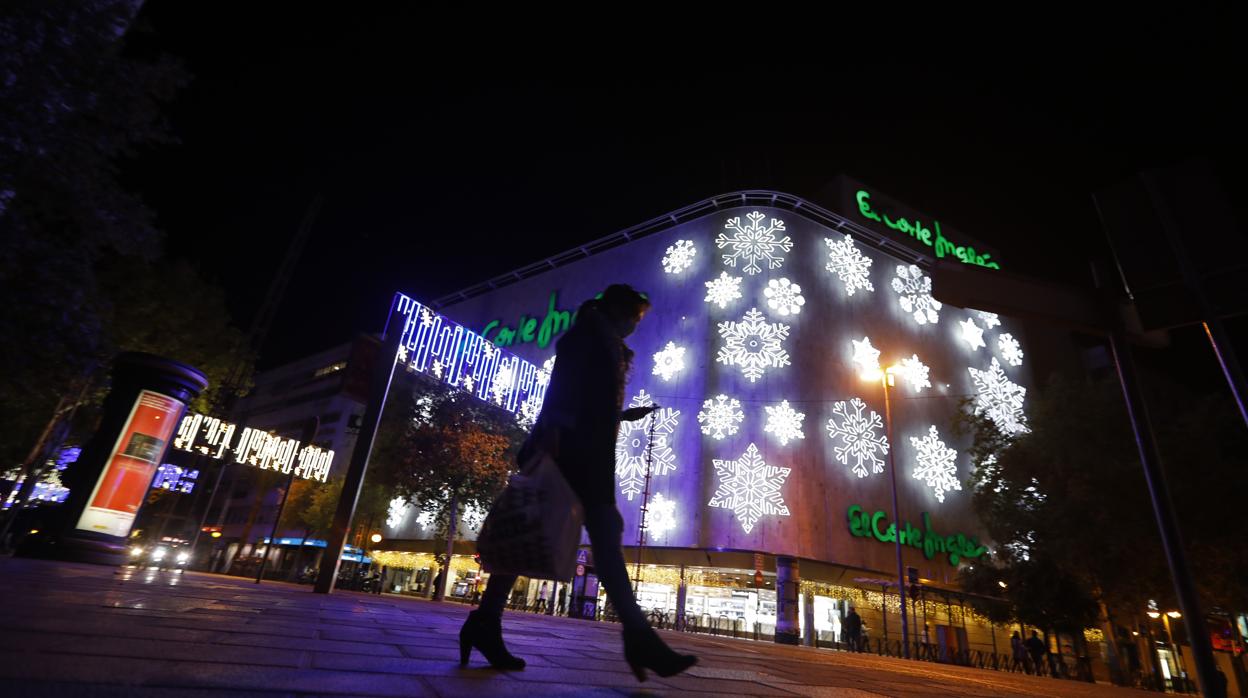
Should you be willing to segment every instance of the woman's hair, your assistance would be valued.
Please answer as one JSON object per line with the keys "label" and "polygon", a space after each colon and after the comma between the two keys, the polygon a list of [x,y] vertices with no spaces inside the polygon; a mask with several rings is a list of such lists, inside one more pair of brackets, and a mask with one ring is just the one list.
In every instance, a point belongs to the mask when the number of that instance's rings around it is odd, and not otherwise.
{"label": "woman's hair", "polygon": [[611,284],[597,298],[603,311],[610,315],[618,315],[628,317],[634,317],[649,308],[651,304],[646,294],[640,292],[625,284]]}

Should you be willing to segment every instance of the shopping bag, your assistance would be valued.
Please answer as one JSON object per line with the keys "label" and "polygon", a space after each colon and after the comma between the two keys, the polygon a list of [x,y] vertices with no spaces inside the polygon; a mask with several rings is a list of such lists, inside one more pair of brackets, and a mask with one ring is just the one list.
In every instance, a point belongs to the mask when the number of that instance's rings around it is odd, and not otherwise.
{"label": "shopping bag", "polygon": [[518,472],[512,475],[507,486],[492,507],[481,528],[477,543],[483,569],[491,574],[511,574],[541,579],[564,580],[572,578],[584,515],[581,503],[548,453],[535,448],[535,454],[526,461]]}

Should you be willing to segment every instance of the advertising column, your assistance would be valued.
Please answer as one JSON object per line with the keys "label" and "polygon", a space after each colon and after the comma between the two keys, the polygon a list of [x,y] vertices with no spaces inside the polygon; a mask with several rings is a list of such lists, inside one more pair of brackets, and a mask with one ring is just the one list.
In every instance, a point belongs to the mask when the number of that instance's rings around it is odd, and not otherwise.
{"label": "advertising column", "polygon": [[795,645],[800,644],[799,605],[798,601],[800,584],[799,562],[796,558],[785,556],[776,556],[776,591],[777,595],[775,639],[775,643]]}

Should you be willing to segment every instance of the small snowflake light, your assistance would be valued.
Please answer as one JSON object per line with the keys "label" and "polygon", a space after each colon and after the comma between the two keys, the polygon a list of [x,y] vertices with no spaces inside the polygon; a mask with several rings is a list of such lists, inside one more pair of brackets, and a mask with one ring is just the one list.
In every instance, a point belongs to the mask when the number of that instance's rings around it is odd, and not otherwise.
{"label": "small snowflake light", "polygon": [[666,539],[667,535],[676,528],[675,500],[668,499],[661,493],[656,493],[653,498],[647,505],[646,522],[645,529],[648,536],[657,539]]}
{"label": "small snowflake light", "polygon": [[673,342],[668,342],[665,348],[653,355],[654,363],[652,375],[658,375],[665,381],[670,381],[674,375],[684,370],[685,366],[684,360],[685,348],[676,346]]}
{"label": "small snowflake light", "polygon": [[962,338],[973,351],[986,346],[983,338],[983,334],[984,330],[976,325],[973,318],[968,318],[960,323],[962,330]]}
{"label": "small snowflake light", "polygon": [[755,444],[751,443],[744,454],[736,460],[712,460],[720,485],[707,505],[711,507],[731,509],[745,532],[749,533],[761,517],[774,515],[789,516],[789,511],[783,500],[780,488],[791,472],[790,468],[768,465],[761,456]]}
{"label": "small snowflake light", "polygon": [[542,403],[535,395],[529,395],[521,404],[517,413],[517,420],[522,428],[528,429],[534,426],[539,415]]}
{"label": "small snowflake light", "polygon": [[787,278],[769,280],[768,285],[764,290],[764,294],[768,306],[781,316],[796,315],[800,312],[805,302],[799,285],[791,283]]}
{"label": "small snowflake light", "polygon": [[976,311],[979,316],[984,323],[986,329],[992,329],[993,327],[1001,325],[1001,322],[998,314],[985,311]]}
{"label": "small snowflake light", "polygon": [[721,272],[720,278],[705,282],[708,291],[704,300],[709,303],[717,304],[721,309],[726,308],[729,303],[742,297],[740,289],[742,277],[734,277],[725,272]]}
{"label": "small snowflake light", "polygon": [[711,436],[717,440],[736,433],[738,429],[738,424],[744,419],[744,415],[740,408],[740,404],[738,400],[722,394],[703,402],[703,409],[697,414],[697,420],[702,425],[701,429],[703,433]]}
{"label": "small snowflake light", "polygon": [[987,415],[1002,433],[1010,436],[1030,432],[1023,409],[1026,388],[1016,384],[1008,379],[995,356],[988,370],[968,369],[978,393],[975,400],[975,413]]}
{"label": "small snowflake light", "polygon": [[388,505],[386,524],[388,528],[393,529],[398,527],[402,520],[407,508],[405,500],[399,496],[391,499]]}
{"label": "small snowflake light", "polygon": [[511,391],[513,386],[514,376],[514,370],[511,363],[502,363],[496,371],[491,386],[490,391],[493,396],[496,403],[500,405]]}
{"label": "small snowflake light", "polygon": [[536,378],[538,385],[544,386],[549,382],[556,359],[556,355],[553,355],[547,359],[537,373]]}
{"label": "small snowflake light", "polygon": [[434,359],[431,363],[431,370],[435,377],[441,378],[444,368],[444,364],[438,359]]}
{"label": "small snowflake light", "polygon": [[787,445],[789,440],[798,439],[805,439],[802,430],[802,423],[806,415],[793,409],[785,399],[779,405],[765,407],[767,418],[764,430],[770,433],[783,445]]}
{"label": "small snowflake light", "polygon": [[696,249],[690,240],[679,240],[666,249],[666,253],[662,260],[662,264],[665,272],[671,274],[680,273],[691,266],[696,253]]}
{"label": "small snowflake light", "polygon": [[931,296],[932,286],[931,280],[917,265],[897,265],[896,276],[891,283],[892,288],[899,296],[899,303],[904,312],[911,313],[917,324],[938,323],[938,312],[944,305]]}
{"label": "small snowflake light", "polygon": [[851,360],[858,365],[860,374],[865,375],[869,375],[880,371],[879,359],[880,351],[874,348],[871,343],[869,337],[864,336],[863,340],[851,340],[853,348],[853,356]]}
{"label": "small snowflake light", "polygon": [[[679,410],[661,407],[645,419],[621,422],[618,431],[615,451],[616,473],[620,482],[621,492],[630,501],[641,492],[644,484],[648,457],[652,467],[651,476],[665,475],[676,469],[676,457],[669,441],[678,423]],[[641,390],[632,400],[630,407],[639,407],[653,405],[653,399],[645,390]],[[653,420],[653,442],[649,437]]]}
{"label": "small snowflake light", "polygon": [[466,376],[463,380],[463,387],[465,391],[470,393],[473,392],[475,382],[472,376]]}
{"label": "small snowflake light", "polygon": [[1018,341],[1008,333],[1003,333],[998,338],[998,349],[1003,359],[1011,366],[1020,366],[1023,362],[1024,354]]}
{"label": "small snowflake light", "polygon": [[851,236],[847,233],[842,241],[835,241],[829,238],[825,238],[825,242],[829,249],[829,261],[825,267],[828,272],[836,274],[845,285],[846,295],[853,296],[856,290],[861,289],[874,292],[874,288],[870,280],[869,273],[873,260],[863,255],[855,246]]}
{"label": "small snowflake light", "polygon": [[739,217],[730,218],[724,226],[726,230],[732,231],[731,236],[722,232],[716,237],[716,245],[720,249],[727,247],[732,250],[731,254],[724,254],[722,258],[725,265],[736,268],[738,259],[744,261],[745,265],[742,270],[748,275],[755,275],[761,272],[759,262],[765,260],[769,269],[780,268],[785,258],[777,253],[788,252],[792,247],[792,240],[787,236],[777,237],[776,233],[785,232],[785,221],[773,218],[770,224],[765,226],[760,222],[767,217],[757,210],[746,215],[749,223],[743,226]]}
{"label": "small snowflake light", "polygon": [[852,472],[860,479],[869,475],[867,464],[871,466],[870,472],[883,473],[885,463],[880,456],[887,454],[890,446],[887,437],[883,432],[883,421],[878,413],[868,410],[865,402],[858,398],[854,398],[849,401],[837,401],[833,407],[834,418],[829,420],[826,426],[830,438],[842,442],[833,448],[837,461],[850,466],[849,460],[853,458]]}
{"label": "small snowflake light", "polygon": [[956,470],[956,451],[948,447],[940,439],[937,429],[934,425],[929,428],[928,434],[922,438],[910,437],[910,441],[917,452],[916,465],[912,471],[912,478],[925,482],[932,490],[937,500],[943,502],[947,491],[962,489]]}
{"label": "small snowflake light", "polygon": [[401,344],[398,348],[397,352],[396,363],[407,363],[408,355],[408,350],[406,346]]}
{"label": "small snowflake light", "polygon": [[753,383],[769,368],[779,368],[789,365],[789,356],[782,346],[782,341],[788,336],[789,325],[781,323],[768,323],[756,308],[751,308],[740,322],[722,322],[718,324],[719,333],[727,343],[718,350],[717,361],[726,365],[740,367],[742,374]]}
{"label": "small snowflake light", "polygon": [[910,383],[911,387],[916,391],[920,391],[924,388],[931,387],[931,383],[929,379],[929,367],[922,363],[917,356],[916,353],[909,358],[903,359],[894,373]]}

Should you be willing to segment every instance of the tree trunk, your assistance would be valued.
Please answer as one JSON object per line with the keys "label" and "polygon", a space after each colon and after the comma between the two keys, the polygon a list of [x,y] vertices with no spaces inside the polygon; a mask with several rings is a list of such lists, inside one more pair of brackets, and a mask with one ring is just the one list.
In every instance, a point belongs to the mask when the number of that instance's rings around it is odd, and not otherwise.
{"label": "tree trunk", "polygon": [[457,495],[452,492],[448,506],[448,517],[446,557],[443,569],[444,573],[442,582],[434,592],[434,600],[442,601],[453,587],[451,562],[452,563],[454,541],[456,537],[458,520],[457,513]]}

